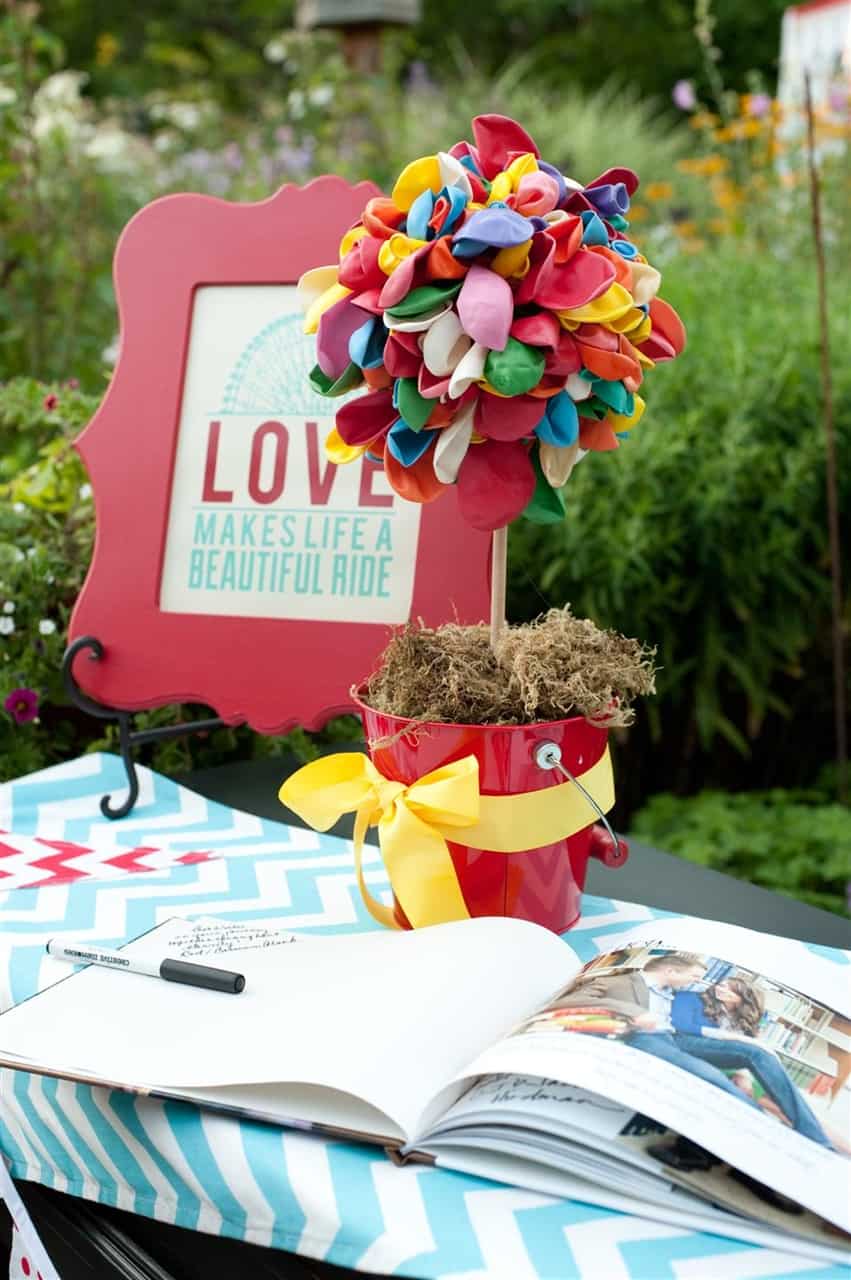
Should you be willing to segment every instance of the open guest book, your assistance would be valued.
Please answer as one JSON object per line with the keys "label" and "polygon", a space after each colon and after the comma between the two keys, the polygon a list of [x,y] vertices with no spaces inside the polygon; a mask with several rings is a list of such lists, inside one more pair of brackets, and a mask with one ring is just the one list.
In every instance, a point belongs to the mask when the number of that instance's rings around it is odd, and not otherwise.
{"label": "open guest book", "polygon": [[517,920],[481,918],[408,933],[375,932],[328,938],[300,937],[220,922],[173,919],[127,945],[128,952],[150,958],[181,957],[237,970],[247,978],[242,995],[225,995],[93,966],[76,971],[0,1016],[0,1065],[159,1098],[179,1099],[238,1116],[381,1144],[395,1162],[426,1161],[529,1188],[832,1261],[851,1257],[851,1134],[848,1080],[851,1063],[851,973],[845,953],[815,954],[799,943],[694,919],[654,920],[618,935],[612,951],[584,966],[567,942],[537,926]]}

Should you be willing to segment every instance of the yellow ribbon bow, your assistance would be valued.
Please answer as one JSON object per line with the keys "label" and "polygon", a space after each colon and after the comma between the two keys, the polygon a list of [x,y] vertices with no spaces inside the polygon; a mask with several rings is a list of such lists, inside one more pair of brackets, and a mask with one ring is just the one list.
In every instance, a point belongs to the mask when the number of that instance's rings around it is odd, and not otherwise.
{"label": "yellow ribbon bow", "polygon": [[[598,813],[572,781],[516,795],[480,796],[477,759],[470,755],[434,770],[409,785],[386,778],[362,753],[340,753],[309,763],[294,774],[281,786],[278,799],[317,831],[327,831],[344,813],[355,812],[354,851],[357,882],[365,904],[373,918],[387,927],[400,928],[392,909],[377,901],[367,889],[362,868],[362,848],[368,827],[377,825],[382,856],[398,903],[414,928],[470,917],[446,842],[461,837],[467,846],[498,852],[518,852],[551,844],[578,832],[595,820]],[[582,785],[604,812],[612,807],[615,798],[608,748],[594,766],[581,775]]]}

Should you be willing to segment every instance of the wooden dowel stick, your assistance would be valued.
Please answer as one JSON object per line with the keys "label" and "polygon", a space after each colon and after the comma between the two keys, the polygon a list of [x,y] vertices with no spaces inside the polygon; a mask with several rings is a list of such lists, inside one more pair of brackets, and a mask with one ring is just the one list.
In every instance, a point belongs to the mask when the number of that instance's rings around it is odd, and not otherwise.
{"label": "wooden dowel stick", "polygon": [[507,526],[493,531],[492,537],[491,596],[490,635],[491,647],[495,653],[501,632],[505,625],[507,564],[507,545],[508,531]]}

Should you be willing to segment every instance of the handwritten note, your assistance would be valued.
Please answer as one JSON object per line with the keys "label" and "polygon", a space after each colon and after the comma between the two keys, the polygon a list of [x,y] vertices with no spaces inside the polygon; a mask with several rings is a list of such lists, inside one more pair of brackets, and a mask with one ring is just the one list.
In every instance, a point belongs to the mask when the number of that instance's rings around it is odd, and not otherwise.
{"label": "handwritten note", "polygon": [[285,931],[278,931],[219,920],[203,920],[194,924],[171,940],[169,949],[181,957],[195,959],[249,950],[262,950],[282,947],[299,941],[298,935]]}

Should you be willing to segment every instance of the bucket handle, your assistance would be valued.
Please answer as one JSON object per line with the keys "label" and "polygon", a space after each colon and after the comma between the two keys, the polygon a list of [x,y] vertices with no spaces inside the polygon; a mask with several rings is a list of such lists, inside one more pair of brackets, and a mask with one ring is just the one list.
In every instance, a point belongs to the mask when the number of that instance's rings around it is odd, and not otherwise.
{"label": "bucket handle", "polygon": [[533,758],[536,765],[545,770],[555,769],[576,786],[597,815],[598,819],[604,827],[611,841],[611,851],[607,860],[608,865],[616,865],[625,860],[626,856],[618,839],[604,812],[595,799],[583,785],[571,772],[562,761],[561,748],[555,742],[547,741],[537,745],[533,750]]}

